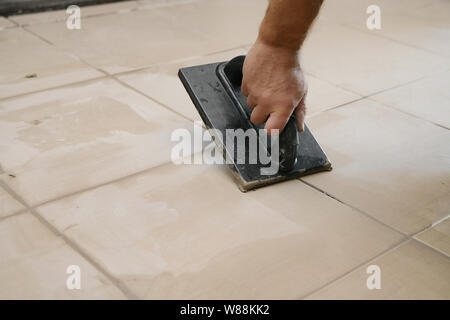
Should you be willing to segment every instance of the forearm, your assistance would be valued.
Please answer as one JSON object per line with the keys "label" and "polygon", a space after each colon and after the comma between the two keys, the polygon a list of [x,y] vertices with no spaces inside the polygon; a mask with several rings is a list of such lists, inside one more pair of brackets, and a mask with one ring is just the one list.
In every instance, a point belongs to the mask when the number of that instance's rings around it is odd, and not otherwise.
{"label": "forearm", "polygon": [[263,42],[270,45],[287,48],[295,50],[299,50],[304,40],[311,25],[318,13],[323,0],[270,0],[266,14],[260,27],[258,39]]}

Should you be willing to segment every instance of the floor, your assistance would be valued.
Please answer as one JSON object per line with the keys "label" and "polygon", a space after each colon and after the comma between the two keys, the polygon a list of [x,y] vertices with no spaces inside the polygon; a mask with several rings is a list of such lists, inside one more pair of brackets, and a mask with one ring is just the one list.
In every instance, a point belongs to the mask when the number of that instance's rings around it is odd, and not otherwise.
{"label": "floor", "polygon": [[[302,50],[302,60],[310,86],[307,123],[333,164],[335,170],[241,194],[226,167],[211,165],[174,165],[170,159],[172,131],[180,127],[192,131],[198,116],[176,75],[179,67],[229,59],[248,50],[255,38],[268,1],[259,0],[137,0],[82,8],[81,30],[68,30],[65,10],[0,18],[0,261],[0,298],[63,299],[243,298],[330,299],[450,299],[450,0],[327,0]],[[371,3],[381,6],[381,30],[368,30],[366,9]],[[81,289],[69,289],[67,267],[74,265],[81,267]],[[379,266],[381,289],[369,289],[367,267]]]}

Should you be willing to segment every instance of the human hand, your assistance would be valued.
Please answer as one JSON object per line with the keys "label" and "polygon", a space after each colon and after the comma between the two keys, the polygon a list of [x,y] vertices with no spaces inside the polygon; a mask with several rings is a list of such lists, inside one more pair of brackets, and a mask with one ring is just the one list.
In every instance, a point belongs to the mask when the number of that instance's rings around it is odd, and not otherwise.
{"label": "human hand", "polygon": [[296,117],[299,131],[304,131],[304,120],[306,112],[305,100],[307,91],[307,86],[299,63],[298,52],[297,50],[290,48],[279,47],[267,44],[260,40],[257,40],[249,52],[245,60],[243,68],[242,92],[247,98],[247,105],[252,109],[251,120],[256,126],[266,122],[265,128],[270,135],[273,129],[278,129],[280,133],[284,128],[293,113]]}

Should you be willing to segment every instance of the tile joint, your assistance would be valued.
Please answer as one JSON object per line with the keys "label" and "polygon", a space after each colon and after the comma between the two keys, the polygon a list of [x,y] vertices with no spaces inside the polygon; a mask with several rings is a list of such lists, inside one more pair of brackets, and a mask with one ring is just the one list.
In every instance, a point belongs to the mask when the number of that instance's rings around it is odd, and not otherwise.
{"label": "tile joint", "polygon": [[11,196],[22,204],[25,208],[24,210],[28,211],[44,225],[48,229],[56,236],[57,236],[64,240],[66,244],[81,256],[99,272],[102,274],[129,299],[133,299],[134,300],[138,298],[132,291],[128,286],[119,279],[115,277],[111,274],[94,259],[91,255],[86,252],[73,240],[61,232],[39,213],[36,208],[30,207],[27,202],[23,199],[4,182],[5,181],[0,180],[0,186],[8,192]]}

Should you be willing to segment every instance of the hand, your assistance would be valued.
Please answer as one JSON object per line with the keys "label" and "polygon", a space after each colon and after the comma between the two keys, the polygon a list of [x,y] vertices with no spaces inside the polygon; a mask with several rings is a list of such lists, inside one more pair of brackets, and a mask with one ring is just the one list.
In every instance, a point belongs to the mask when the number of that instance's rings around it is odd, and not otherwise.
{"label": "hand", "polygon": [[297,50],[269,45],[258,39],[249,52],[244,62],[243,71],[242,92],[247,98],[247,104],[252,109],[251,122],[256,125],[260,125],[266,121],[265,128],[269,134],[272,134],[271,130],[278,129],[280,133],[284,128],[290,116],[294,113],[298,124],[299,131],[304,131],[304,120],[306,112],[305,101],[307,90],[306,83],[299,62]]}

